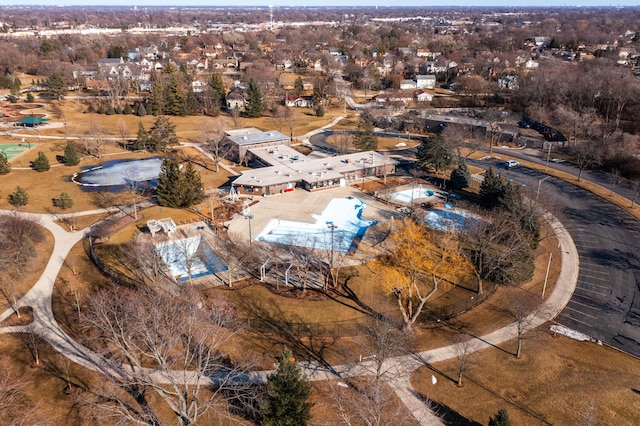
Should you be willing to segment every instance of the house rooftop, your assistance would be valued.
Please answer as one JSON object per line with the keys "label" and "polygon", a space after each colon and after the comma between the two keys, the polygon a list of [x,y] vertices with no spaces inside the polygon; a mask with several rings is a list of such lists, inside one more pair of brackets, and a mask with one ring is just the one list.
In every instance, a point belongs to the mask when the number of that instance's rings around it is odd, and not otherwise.
{"label": "house rooftop", "polygon": [[263,132],[254,128],[231,130],[226,132],[229,139],[233,142],[240,146],[257,144],[269,142],[274,142],[282,140],[288,140],[289,137],[278,131]]}

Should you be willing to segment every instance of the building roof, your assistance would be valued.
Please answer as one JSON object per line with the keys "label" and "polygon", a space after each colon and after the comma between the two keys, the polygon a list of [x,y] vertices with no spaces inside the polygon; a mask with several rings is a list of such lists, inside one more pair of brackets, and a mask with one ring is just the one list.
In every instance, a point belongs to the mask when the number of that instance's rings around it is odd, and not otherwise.
{"label": "building roof", "polygon": [[32,116],[27,116],[19,119],[16,121],[27,125],[38,125],[50,120],[48,118],[44,118]]}
{"label": "building roof", "polygon": [[322,181],[340,179],[346,173],[357,171],[383,164],[396,164],[396,161],[382,154],[372,151],[360,152],[327,158],[311,159],[284,144],[278,146],[255,148],[248,151],[265,163],[271,166],[243,172],[232,184],[237,185],[248,185],[264,187],[274,185],[302,181],[310,183]]}
{"label": "building roof", "polygon": [[287,140],[289,140],[289,137],[278,131],[263,132],[253,128],[246,129],[241,129],[229,131],[226,132],[228,139],[239,146],[243,146],[257,144]]}

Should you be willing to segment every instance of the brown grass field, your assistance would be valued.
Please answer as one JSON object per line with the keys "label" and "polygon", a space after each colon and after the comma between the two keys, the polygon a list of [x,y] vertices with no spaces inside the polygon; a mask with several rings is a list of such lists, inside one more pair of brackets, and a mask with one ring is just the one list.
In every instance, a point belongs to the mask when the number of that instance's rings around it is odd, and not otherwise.
{"label": "brown grass field", "polygon": [[[500,348],[489,349],[473,355],[463,386],[459,389],[449,378],[455,376],[453,361],[433,365],[436,372],[425,367],[411,377],[415,388],[425,396],[471,420],[484,424],[500,407],[506,407],[515,424],[585,424],[585,413],[593,406],[599,424],[634,425],[640,417],[639,391],[640,367],[638,360],[609,348],[550,335],[544,327],[527,335],[521,359],[513,358],[514,342],[507,342]],[[72,211],[95,209],[98,205],[95,195],[83,191],[69,180],[70,175],[86,166],[117,158],[137,158],[141,154],[125,153],[114,143],[104,150],[117,156],[83,159],[78,167],[57,166],[43,173],[15,168],[27,167],[39,151],[45,152],[52,165],[64,149],[65,140],[38,140],[38,131],[28,141],[40,144],[30,152],[12,160],[13,172],[0,178],[0,208],[10,208],[5,197],[19,185],[25,188],[31,197],[25,211],[45,213],[53,210],[51,200],[65,190],[76,201]],[[364,317],[356,308],[353,297],[340,296],[333,300],[322,298],[302,300],[254,283],[233,289],[219,288],[202,290],[209,297],[227,299],[237,304],[241,317],[258,309],[266,310],[272,319],[313,322],[351,320]],[[28,376],[31,392],[40,402],[39,410],[55,424],[73,424],[74,414],[69,396],[65,392],[62,381],[54,377],[47,365],[35,366],[24,344],[16,336],[2,335],[0,342],[0,355],[11,355],[6,364],[14,372]],[[437,326],[418,327],[409,335],[408,350],[423,350],[448,344],[456,328],[463,327],[470,333],[482,334],[512,322],[504,313],[504,307],[519,289],[500,287],[486,301],[473,309]],[[86,257],[80,243],[72,251],[57,280],[53,303],[56,317],[66,331],[74,334],[75,318],[75,296],[82,304],[91,292],[108,285],[108,281]],[[81,136],[96,125],[113,137],[118,137],[118,120],[124,120],[129,136],[134,137],[140,121],[149,129],[154,117],[84,114],[85,106],[70,99],[61,103],[67,128],[41,130],[39,135]],[[350,274],[349,286],[361,302],[392,317],[397,314],[391,296],[384,294],[367,268],[360,267],[343,271]],[[333,363],[344,362],[355,355],[355,344],[352,338],[330,339],[301,337],[291,345],[319,350],[326,361]],[[264,369],[272,366],[274,355],[279,353],[283,342],[276,336],[245,333],[232,352],[259,351],[266,355],[260,364]],[[557,242],[551,237],[544,239],[536,252],[536,270],[534,278],[522,286],[525,291],[540,295],[549,252],[557,249]],[[192,149],[184,149],[182,155],[190,157],[202,166],[202,179],[206,189],[217,188],[231,177],[225,170],[215,173],[211,162]],[[341,113],[342,109],[332,109],[322,119],[311,115],[311,111],[301,112],[295,136],[326,124]],[[202,117],[170,118],[177,126],[180,140],[198,141]],[[629,202],[606,190],[550,170],[551,174],[578,184],[640,216],[640,208],[625,207]],[[51,251],[51,236],[38,250],[40,263],[20,285],[24,293],[37,280]],[[140,222],[169,215],[178,220],[198,217],[192,213],[153,208],[141,212]],[[325,384],[319,384],[314,395],[314,418],[319,421],[327,421]],[[254,120],[243,119],[241,124],[266,130],[275,128],[274,119],[267,117]],[[115,244],[129,240],[136,227],[132,224],[118,232],[108,243]],[[554,252],[547,292],[551,292],[559,271],[559,256]],[[77,218],[77,228],[82,228],[104,216],[97,215]],[[81,379],[98,379],[88,372],[71,364],[70,369]],[[337,128],[355,128],[359,119],[352,117],[341,122]],[[43,344],[43,358],[48,361],[60,358]],[[470,297],[469,291],[460,290],[456,298]],[[438,385],[431,385],[431,374],[438,376]],[[203,214],[210,208],[206,202],[200,206]],[[525,167],[538,167],[522,161]]]}

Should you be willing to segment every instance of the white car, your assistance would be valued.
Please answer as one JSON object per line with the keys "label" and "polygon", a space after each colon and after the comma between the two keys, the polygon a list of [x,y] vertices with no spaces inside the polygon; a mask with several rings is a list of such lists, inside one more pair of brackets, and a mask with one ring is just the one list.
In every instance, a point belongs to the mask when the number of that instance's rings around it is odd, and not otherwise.
{"label": "white car", "polygon": [[513,160],[509,160],[505,162],[505,167],[508,168],[512,168],[517,167],[521,164],[517,161]]}

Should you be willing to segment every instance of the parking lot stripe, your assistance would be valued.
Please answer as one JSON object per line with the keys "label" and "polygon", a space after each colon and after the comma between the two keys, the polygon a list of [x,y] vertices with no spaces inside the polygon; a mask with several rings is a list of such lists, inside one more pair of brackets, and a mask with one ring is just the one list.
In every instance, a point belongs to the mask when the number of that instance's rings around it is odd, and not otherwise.
{"label": "parking lot stripe", "polygon": [[588,323],[585,322],[577,319],[568,314],[563,312],[560,316],[564,317],[571,321],[574,321],[589,327],[592,327],[592,324]]}
{"label": "parking lot stripe", "polygon": [[596,294],[602,296],[606,297],[609,295],[606,293],[601,293],[594,290],[579,286],[575,287],[579,290],[580,290]]}
{"label": "parking lot stripe", "polygon": [[[583,315],[589,317],[593,319],[597,319],[597,316],[596,316],[589,314],[577,309],[574,309],[567,305],[568,306],[564,309],[567,309],[578,314]],[[568,303],[578,303],[574,301],[572,300]]]}

